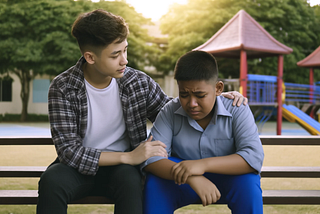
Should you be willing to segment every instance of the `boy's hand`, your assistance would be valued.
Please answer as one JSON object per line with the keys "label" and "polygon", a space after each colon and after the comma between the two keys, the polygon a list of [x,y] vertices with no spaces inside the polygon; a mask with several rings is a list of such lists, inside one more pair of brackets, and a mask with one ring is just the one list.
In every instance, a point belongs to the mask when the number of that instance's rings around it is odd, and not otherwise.
{"label": "boy's hand", "polygon": [[220,94],[225,97],[230,99],[234,99],[233,104],[234,107],[237,103],[237,106],[240,106],[243,102],[243,105],[246,105],[248,103],[248,99],[245,97],[240,93],[236,91],[233,91],[229,92],[224,92]]}
{"label": "boy's hand", "polygon": [[204,207],[205,206],[215,203],[219,200],[221,196],[220,192],[214,184],[209,180],[203,176],[192,176],[188,178],[188,182],[187,182],[191,187],[198,195],[200,198]]}
{"label": "boy's hand", "polygon": [[171,172],[171,173],[174,178],[175,183],[180,185],[186,183],[187,180],[189,176],[196,175],[203,175],[205,172],[204,164],[202,163],[201,159],[199,160],[186,160],[176,164],[172,167]]}
{"label": "boy's hand", "polygon": [[128,164],[135,165],[141,164],[144,161],[151,157],[156,156],[160,156],[167,157],[166,145],[163,142],[159,141],[151,141],[152,139],[152,135],[148,140],[140,144],[137,148],[130,152],[128,152],[129,157],[128,158]]}

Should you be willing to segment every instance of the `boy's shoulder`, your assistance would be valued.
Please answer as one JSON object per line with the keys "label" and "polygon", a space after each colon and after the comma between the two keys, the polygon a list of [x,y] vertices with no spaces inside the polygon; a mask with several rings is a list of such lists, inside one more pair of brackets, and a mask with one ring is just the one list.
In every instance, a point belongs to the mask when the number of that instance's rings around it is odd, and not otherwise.
{"label": "boy's shoulder", "polygon": [[52,81],[51,85],[57,85],[57,87],[64,88],[80,88],[84,86],[84,76],[82,70],[81,70],[74,65],[65,71],[56,76]]}
{"label": "boy's shoulder", "polygon": [[58,84],[61,88],[63,84],[64,85],[69,85],[69,87],[76,87],[83,86],[84,82],[84,75],[82,70],[81,69],[82,65],[86,62],[85,61],[84,57],[80,57],[80,58],[77,63],[63,72],[58,75],[53,79],[52,84]]}
{"label": "boy's shoulder", "polygon": [[227,98],[223,96],[218,96],[216,102],[219,100],[220,100],[220,103],[224,106],[222,107],[232,115],[239,114],[244,111],[247,111],[249,109],[251,111],[248,104],[246,105],[241,104],[240,106],[233,106],[233,101],[235,100]]}
{"label": "boy's shoulder", "polygon": [[180,102],[179,97],[175,97],[177,98],[174,98],[167,103],[162,109],[164,110],[162,111],[169,112],[172,114],[176,112],[180,107],[181,109],[181,105]]}

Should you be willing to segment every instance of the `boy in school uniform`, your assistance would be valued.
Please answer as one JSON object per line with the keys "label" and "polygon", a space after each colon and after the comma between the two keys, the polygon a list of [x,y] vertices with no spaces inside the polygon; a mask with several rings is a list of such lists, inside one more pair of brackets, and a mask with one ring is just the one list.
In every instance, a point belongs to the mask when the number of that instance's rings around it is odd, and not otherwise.
{"label": "boy in school uniform", "polygon": [[[147,119],[153,122],[160,110],[170,99],[155,81],[144,73],[135,69],[127,67],[127,37],[129,33],[129,29],[123,18],[103,10],[99,9],[79,15],[72,27],[72,34],[77,40],[82,56],[75,65],[56,77],[50,85],[48,97],[48,105],[52,139],[56,149],[58,157],[41,176],[39,183],[37,213],[51,214],[49,213],[60,214],[67,213],[68,204],[72,201],[91,195],[107,196],[115,201],[115,213],[122,214],[142,214],[142,180],[138,165],[152,156],[158,156],[167,157],[165,146],[161,141],[151,141],[151,138],[146,141],[147,133],[146,123]],[[232,94],[236,96],[235,101],[243,102],[243,97],[236,92]],[[248,101],[245,99],[244,104]]]}
{"label": "boy in school uniform", "polygon": [[158,115],[150,133],[153,139],[164,143],[169,157],[151,157],[141,165],[143,171],[148,172],[145,187],[144,214],[169,214],[183,206],[201,201],[204,206],[215,203],[227,203],[233,214],[248,214],[252,213],[259,214],[263,212],[262,192],[260,186],[260,173],[264,157],[264,153],[252,113],[249,106],[241,106],[237,108],[232,105],[232,101],[221,96],[223,89],[223,83],[218,80],[218,67],[215,59],[211,54],[200,51],[192,51],[184,55],[177,61],[174,74],[179,88],[179,96],[167,103]]}

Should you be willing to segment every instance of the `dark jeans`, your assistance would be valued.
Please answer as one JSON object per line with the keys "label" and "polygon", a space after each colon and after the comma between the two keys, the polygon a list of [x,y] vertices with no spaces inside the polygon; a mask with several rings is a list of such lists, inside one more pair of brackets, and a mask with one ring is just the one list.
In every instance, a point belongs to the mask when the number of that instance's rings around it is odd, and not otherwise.
{"label": "dark jeans", "polygon": [[141,176],[137,167],[129,165],[121,165],[100,167],[96,175],[95,176],[91,176],[80,174],[77,170],[62,163],[54,163],[48,167],[48,168],[42,175],[39,182],[39,193],[37,209],[37,214],[48,214],[55,213],[63,214],[67,213],[67,207],[69,202],[91,195],[100,196],[105,196],[115,201],[115,214],[142,214],[142,191]]}

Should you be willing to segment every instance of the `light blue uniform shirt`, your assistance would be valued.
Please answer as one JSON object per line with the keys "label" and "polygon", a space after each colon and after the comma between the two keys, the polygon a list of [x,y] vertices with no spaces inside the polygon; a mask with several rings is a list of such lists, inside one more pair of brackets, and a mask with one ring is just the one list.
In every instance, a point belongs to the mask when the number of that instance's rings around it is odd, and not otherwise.
{"label": "light blue uniform shirt", "polygon": [[[264,157],[264,153],[263,149],[253,115],[248,105],[238,107],[232,106],[233,100],[218,96],[215,104],[213,117],[205,130],[193,119],[188,116],[181,106],[179,98],[176,98],[165,105],[158,115],[150,133],[153,137],[153,140],[158,140],[166,144],[166,149],[169,156],[173,156],[188,160],[194,160],[212,157],[223,156],[234,154],[238,154],[253,168],[260,173]],[[142,169],[149,164],[165,158],[163,157],[155,156],[150,158],[141,164]]]}

